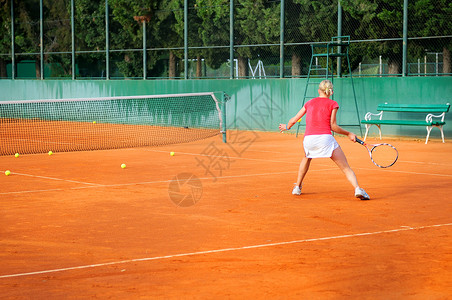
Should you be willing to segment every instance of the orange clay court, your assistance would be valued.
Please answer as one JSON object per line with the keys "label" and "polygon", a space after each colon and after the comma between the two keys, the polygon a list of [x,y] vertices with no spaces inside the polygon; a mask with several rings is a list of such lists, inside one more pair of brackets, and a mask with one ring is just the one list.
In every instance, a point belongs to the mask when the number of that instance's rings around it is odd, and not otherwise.
{"label": "orange clay court", "polygon": [[[1,250],[0,299],[244,299],[252,297],[259,299],[447,299],[452,297],[452,184],[452,143],[434,140],[425,145],[423,141],[403,139],[384,139],[398,148],[400,158],[392,168],[381,169],[372,164],[365,148],[342,137],[336,137],[356,174],[360,184],[370,195],[371,201],[361,201],[355,198],[353,188],[330,159],[314,159],[305,181],[301,196],[291,195],[302,153],[301,139],[289,134],[230,131],[226,145],[219,136],[195,142],[168,146],[73,152],[57,152],[53,154],[29,154],[0,156],[0,246]],[[4,176],[5,170],[10,170],[12,175]]]}

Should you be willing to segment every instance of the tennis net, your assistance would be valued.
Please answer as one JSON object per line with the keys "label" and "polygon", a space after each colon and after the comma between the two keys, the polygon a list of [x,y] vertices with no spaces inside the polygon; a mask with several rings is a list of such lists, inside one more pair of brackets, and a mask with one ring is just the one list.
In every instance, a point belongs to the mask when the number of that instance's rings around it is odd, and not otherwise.
{"label": "tennis net", "polygon": [[96,150],[165,145],[195,141],[211,137],[222,133],[225,142],[225,103],[228,98],[227,93],[207,93],[196,93],[161,95],[68,99],[5,101],[0,101],[0,155],[8,155],[16,153],[26,154],[35,153]]}

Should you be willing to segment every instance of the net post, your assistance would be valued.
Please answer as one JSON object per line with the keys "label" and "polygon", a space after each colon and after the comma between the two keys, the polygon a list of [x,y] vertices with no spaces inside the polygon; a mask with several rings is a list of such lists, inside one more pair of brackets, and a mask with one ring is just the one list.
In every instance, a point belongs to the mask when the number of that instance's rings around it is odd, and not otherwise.
{"label": "net post", "polygon": [[227,128],[226,123],[226,108],[227,96],[225,92],[222,92],[221,104],[221,108],[222,120],[223,120],[222,125],[223,143],[227,143],[226,132]]}

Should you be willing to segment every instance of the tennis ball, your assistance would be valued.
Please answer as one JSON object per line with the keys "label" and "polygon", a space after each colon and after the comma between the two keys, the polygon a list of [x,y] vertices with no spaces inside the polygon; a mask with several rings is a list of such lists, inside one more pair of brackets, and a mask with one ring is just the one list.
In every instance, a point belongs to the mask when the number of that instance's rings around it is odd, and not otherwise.
{"label": "tennis ball", "polygon": [[49,150],[48,155],[52,155],[53,153],[54,152],[50,151]]}
{"label": "tennis ball", "polygon": [[121,168],[124,168],[122,169],[126,168],[126,164],[122,163],[124,164],[121,164]]}
{"label": "tennis ball", "polygon": [[19,157],[19,153],[15,153],[15,156],[16,158]]}
{"label": "tennis ball", "polygon": [[175,152],[170,152],[170,155],[173,156],[175,155]]}
{"label": "tennis ball", "polygon": [[6,176],[8,176],[12,173],[8,170],[6,170],[5,173]]}
{"label": "tennis ball", "polygon": [[93,121],[93,124],[96,124],[96,121]]}

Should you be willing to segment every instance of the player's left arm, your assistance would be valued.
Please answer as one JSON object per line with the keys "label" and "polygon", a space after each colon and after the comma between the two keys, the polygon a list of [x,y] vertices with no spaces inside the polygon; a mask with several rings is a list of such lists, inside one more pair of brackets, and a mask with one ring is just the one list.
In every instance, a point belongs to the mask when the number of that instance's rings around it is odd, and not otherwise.
{"label": "player's left arm", "polygon": [[337,114],[338,108],[334,108],[332,111],[331,116],[331,128],[333,132],[344,135],[348,136],[351,141],[356,142],[356,136],[355,134],[344,129],[340,127],[337,123]]}
{"label": "player's left arm", "polygon": [[279,127],[280,131],[288,130],[299,120],[304,116],[306,112],[306,108],[303,106],[297,114],[292,118],[291,118],[287,124],[280,124]]}

